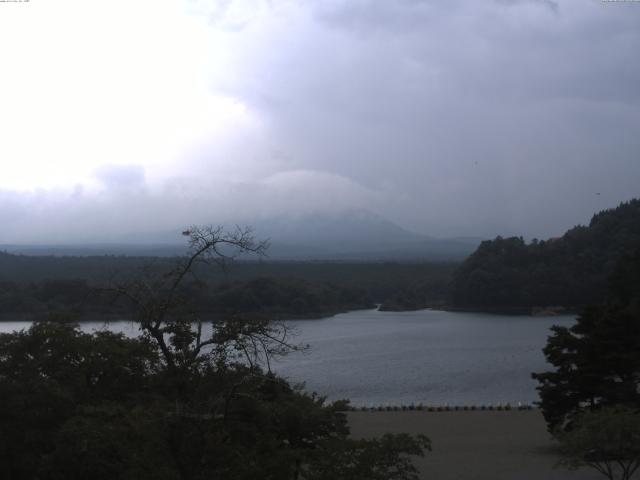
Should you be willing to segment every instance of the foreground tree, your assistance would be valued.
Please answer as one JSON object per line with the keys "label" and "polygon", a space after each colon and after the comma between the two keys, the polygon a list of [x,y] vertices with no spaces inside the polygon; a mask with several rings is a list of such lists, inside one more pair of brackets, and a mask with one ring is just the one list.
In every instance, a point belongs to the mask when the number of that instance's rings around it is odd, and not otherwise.
{"label": "foreground tree", "polygon": [[540,405],[550,430],[555,432],[559,428],[570,429],[575,417],[585,411],[597,411],[600,407],[618,405],[640,408],[640,249],[636,254],[622,258],[611,280],[611,292],[607,304],[586,308],[578,318],[576,324],[569,328],[554,326],[544,351],[547,361],[555,367],[554,371],[532,374],[539,382]]}
{"label": "foreground tree", "polygon": [[268,244],[255,241],[250,229],[237,228],[230,233],[219,227],[204,227],[192,226],[182,234],[188,237],[188,253],[169,271],[160,271],[152,265],[145,266],[139,275],[120,281],[114,280],[108,290],[129,301],[143,335],[156,344],[168,369],[175,371],[197,369],[199,365],[215,355],[217,361],[224,362],[228,360],[228,355],[241,352],[252,365],[275,354],[285,353],[296,348],[287,343],[287,333],[285,325],[264,319],[234,318],[210,320],[207,324],[209,328],[203,337],[204,322],[200,312],[195,309],[190,298],[206,285],[198,276],[200,269],[214,265],[225,270],[230,262],[239,255],[263,256]]}
{"label": "foreground tree", "polygon": [[637,410],[618,407],[608,407],[594,412],[585,412],[577,417],[571,430],[567,431],[557,431],[556,438],[561,442],[561,450],[564,457],[560,463],[572,469],[576,469],[586,465],[595,469],[610,480],[629,480],[640,466],[640,414]]}
{"label": "foreground tree", "polygon": [[325,399],[292,386],[270,372],[269,358],[298,348],[290,342],[286,326],[260,318],[238,317],[205,321],[190,303],[190,297],[201,285],[197,272],[211,263],[223,264],[239,253],[262,253],[265,245],[256,243],[247,229],[227,234],[221,228],[189,228],[190,251],[173,269],[164,273],[150,267],[137,277],[114,283],[109,291],[132,303],[142,334],[136,340],[108,332],[82,333],[77,326],[59,321],[35,323],[28,331],[0,335],[0,461],[5,479],[189,479],[357,480],[374,479],[413,480],[419,477],[409,457],[423,454],[430,446],[427,437],[391,436],[366,441],[349,439],[344,402],[328,404]]}

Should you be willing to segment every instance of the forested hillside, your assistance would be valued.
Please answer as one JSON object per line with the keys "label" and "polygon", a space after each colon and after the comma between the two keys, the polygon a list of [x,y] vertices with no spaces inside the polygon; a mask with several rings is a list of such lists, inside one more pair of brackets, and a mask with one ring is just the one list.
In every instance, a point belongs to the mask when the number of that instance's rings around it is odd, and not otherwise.
{"label": "forested hillside", "polygon": [[[365,289],[322,282],[310,282],[297,279],[280,279],[265,277],[242,282],[227,282],[209,286],[194,282],[186,282],[182,293],[188,296],[194,309],[206,317],[241,314],[252,314],[275,318],[316,318],[350,310],[374,308],[375,304]],[[104,289],[108,285],[92,287],[84,279],[66,280],[46,280],[38,283],[22,284],[0,281],[0,320],[41,319],[64,316],[81,320],[100,319],[105,317],[118,318],[131,318],[131,305]]]}
{"label": "forested hillside", "polygon": [[455,272],[452,287],[452,299],[454,307],[489,309],[530,308],[540,306],[562,306],[574,309],[589,304],[603,301],[607,291],[607,279],[614,269],[617,261],[624,255],[633,252],[640,244],[640,200],[635,199],[621,204],[617,208],[606,210],[594,215],[588,226],[576,226],[559,238],[527,243],[520,237],[505,238],[499,237],[494,240],[482,242],[480,246]]}
{"label": "forested hillside", "polygon": [[[387,309],[401,310],[443,303],[447,297],[447,290],[455,264],[447,263],[265,262],[235,262],[225,271],[218,268],[194,268],[201,283],[188,284],[189,295],[195,307],[203,314],[219,315],[239,313],[259,314],[280,318],[319,317],[353,309],[372,308],[375,303],[385,303]],[[97,319],[103,316],[125,318],[131,315],[125,304],[98,292],[114,281],[122,281],[139,273],[143,266],[151,275],[171,268],[176,259],[164,257],[93,256],[89,257],[40,257],[0,253],[0,320],[44,318],[51,314],[71,314],[80,319]]]}

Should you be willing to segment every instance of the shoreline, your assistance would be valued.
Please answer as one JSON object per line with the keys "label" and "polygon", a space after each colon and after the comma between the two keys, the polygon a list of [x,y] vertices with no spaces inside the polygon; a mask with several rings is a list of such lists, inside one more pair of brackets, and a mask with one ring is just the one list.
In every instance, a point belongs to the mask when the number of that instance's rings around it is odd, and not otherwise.
{"label": "shoreline", "polygon": [[[330,318],[340,314],[369,310],[373,311],[378,310],[374,307],[369,308],[360,308],[349,310],[344,309],[336,310],[330,310],[323,312],[312,312],[305,314],[286,313],[282,314],[260,313],[244,313],[234,314],[216,313],[202,319],[204,323],[232,316],[273,317],[272,321],[293,321],[318,320],[326,318]],[[121,314],[98,312],[85,313],[78,315],[71,312],[66,312],[69,314],[71,323],[109,322],[116,321],[136,321],[125,317]],[[31,314],[19,313],[14,314],[5,312],[0,315],[0,323],[17,322],[34,322],[38,320],[45,320],[49,313],[35,313]],[[65,312],[51,312],[52,314],[63,316]]]}
{"label": "shoreline", "polygon": [[450,405],[449,403],[439,404],[423,404],[423,402],[406,404],[362,405],[353,405],[350,403],[344,411],[344,413],[353,412],[369,413],[384,412],[410,412],[435,413],[460,412],[487,412],[496,411],[494,412],[524,411],[539,410],[536,400],[530,403],[525,403],[519,402],[514,405],[508,402],[481,403],[468,403],[464,405]]}
{"label": "shoreline", "polygon": [[581,307],[542,307],[538,306],[534,307],[459,307],[447,305],[433,305],[417,309],[389,310],[380,307],[379,311],[391,313],[414,312],[428,310],[458,313],[470,313],[489,314],[509,316],[551,317],[555,316],[578,315],[582,309]]}
{"label": "shoreline", "polygon": [[[382,308],[382,303],[372,307],[351,309],[330,310],[323,312],[312,312],[304,314],[286,313],[275,314],[267,313],[234,314],[236,315],[267,316],[273,316],[273,321],[311,321],[332,318],[338,315],[366,311],[390,313],[401,313],[427,311],[437,311],[455,313],[470,313],[512,316],[543,317],[556,317],[580,314],[580,308],[565,308],[561,311],[554,310],[555,308],[534,307],[541,310],[534,313],[531,308],[516,307],[510,308],[472,308],[437,305],[416,309],[392,310],[386,310]],[[77,318],[73,318],[74,312],[68,312],[71,316],[70,322],[80,323],[122,321],[136,321],[125,318],[121,314],[98,312],[84,313]],[[0,316],[0,323],[17,322],[32,322],[43,319],[49,314],[41,313],[24,314],[16,312],[15,314],[3,312]],[[209,322],[232,314],[216,313],[202,321]],[[59,314],[64,316],[64,311]],[[56,316],[56,312],[51,312]]]}

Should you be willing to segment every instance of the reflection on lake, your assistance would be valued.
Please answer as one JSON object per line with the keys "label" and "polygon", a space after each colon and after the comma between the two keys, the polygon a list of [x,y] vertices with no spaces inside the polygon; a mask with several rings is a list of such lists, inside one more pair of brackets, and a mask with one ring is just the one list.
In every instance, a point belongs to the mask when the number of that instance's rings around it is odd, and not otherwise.
{"label": "reflection on lake", "polygon": [[[274,370],[294,382],[306,381],[307,388],[334,399],[350,398],[355,405],[415,403],[434,404],[475,404],[532,402],[537,400],[536,383],[530,377],[531,372],[548,369],[541,351],[549,334],[549,327],[554,324],[568,326],[574,323],[574,316],[548,317],[531,317],[435,311],[428,310],[398,313],[368,310],[347,313],[324,319],[287,322],[297,330],[296,342],[312,346],[308,352],[291,354],[274,363]],[[134,323],[122,321],[109,323],[109,329],[136,336],[138,329]],[[0,330],[5,332],[27,327],[29,322],[2,322]],[[103,322],[82,323],[83,330],[90,331],[106,327]]]}

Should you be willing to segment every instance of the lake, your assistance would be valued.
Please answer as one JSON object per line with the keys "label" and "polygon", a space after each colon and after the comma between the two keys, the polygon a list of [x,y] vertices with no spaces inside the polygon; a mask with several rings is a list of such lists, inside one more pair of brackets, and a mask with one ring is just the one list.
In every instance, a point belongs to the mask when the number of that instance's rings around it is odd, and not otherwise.
{"label": "lake", "polygon": [[[412,312],[381,312],[374,309],[346,313],[323,319],[286,322],[297,331],[296,343],[311,344],[308,352],[291,354],[274,362],[273,369],[294,382],[306,382],[307,388],[333,399],[349,398],[354,405],[415,404],[458,405],[510,403],[531,403],[537,400],[536,383],[530,377],[531,372],[548,370],[542,351],[552,324],[571,326],[575,321],[574,316],[542,317],[513,316],[428,310]],[[109,328],[130,335],[137,334],[137,327],[130,322],[111,322]],[[2,322],[0,328],[4,332],[27,327],[29,322]],[[106,327],[102,322],[82,323],[83,331]]]}

